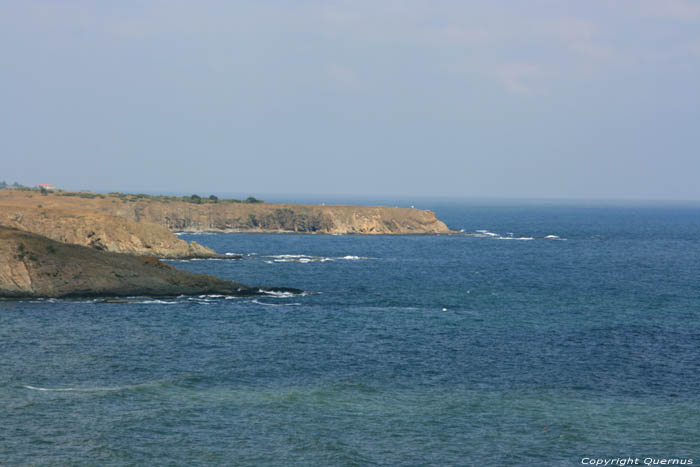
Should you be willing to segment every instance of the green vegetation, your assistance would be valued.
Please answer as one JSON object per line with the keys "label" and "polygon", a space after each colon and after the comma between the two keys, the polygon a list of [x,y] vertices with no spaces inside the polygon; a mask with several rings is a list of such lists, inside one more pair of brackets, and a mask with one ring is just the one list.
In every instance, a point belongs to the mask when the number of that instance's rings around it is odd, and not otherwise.
{"label": "green vegetation", "polygon": [[55,193],[59,196],[74,197],[78,197],[82,198],[89,199],[99,198],[104,199],[106,195],[89,192],[67,192],[59,190],[59,191]]}
{"label": "green vegetation", "polygon": [[143,200],[150,200],[168,203],[169,202],[186,202],[196,204],[238,203],[263,203],[264,201],[253,197],[249,197],[245,200],[231,199],[220,199],[215,194],[205,198],[197,194],[193,194],[189,196],[174,196],[158,195],[136,194],[128,194],[117,192],[110,192],[107,196],[120,199],[124,202]]}
{"label": "green vegetation", "polygon": [[185,202],[197,204],[238,203],[263,203],[264,201],[251,196],[247,197],[245,200],[233,199],[221,199],[213,194],[207,197],[203,197],[197,194],[193,194],[189,196],[180,196],[150,195],[141,193],[135,194],[130,194],[118,192],[111,192],[107,194],[103,194],[84,191],[78,192],[66,191],[59,189],[54,191],[48,190],[44,187],[29,187],[16,182],[10,185],[4,181],[0,181],[0,189],[12,189],[20,191],[37,192],[45,196],[52,194],[59,196],[72,197],[77,197],[87,199],[93,199],[97,198],[104,199],[110,197],[114,203],[118,199],[125,203],[143,200],[149,200],[163,202]]}
{"label": "green vegetation", "polygon": [[18,253],[15,257],[20,260],[23,260],[26,254],[27,254],[25,245],[23,244],[25,243],[20,243],[18,246]]}
{"label": "green vegetation", "polygon": [[310,215],[302,213],[298,213],[288,208],[280,208],[271,213],[264,214],[260,216],[253,214],[249,214],[245,222],[245,226],[249,228],[258,228],[264,230],[277,230],[297,232],[314,232],[327,231],[332,228],[333,224],[331,219],[321,213]]}
{"label": "green vegetation", "polygon": [[4,181],[0,181],[0,189],[13,189],[23,191],[35,190],[38,191],[36,189],[25,186],[15,181],[14,183],[10,185]]}

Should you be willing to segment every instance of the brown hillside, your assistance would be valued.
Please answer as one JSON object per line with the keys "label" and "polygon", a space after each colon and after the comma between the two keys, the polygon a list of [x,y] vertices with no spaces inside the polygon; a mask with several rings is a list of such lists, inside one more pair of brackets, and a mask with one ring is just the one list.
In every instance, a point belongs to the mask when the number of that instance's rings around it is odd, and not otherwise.
{"label": "brown hillside", "polygon": [[172,231],[198,232],[206,231],[253,232],[292,232],[338,234],[443,234],[452,232],[443,222],[437,219],[432,211],[404,208],[356,206],[255,203],[235,203],[223,201],[216,203],[197,204],[176,200],[170,201],[132,195],[96,195],[66,196],[6,190],[0,190],[0,210],[4,206],[27,207],[42,204],[45,209],[56,209],[76,211],[81,213],[98,212],[137,222],[151,222],[165,227]]}
{"label": "brown hillside", "polygon": [[255,295],[271,291],[302,292],[295,289],[250,287],[231,281],[223,280],[212,276],[180,271],[153,258],[111,253],[81,246],[65,244],[35,234],[6,227],[0,227],[0,298],[8,298],[126,296],[166,296],[212,294],[239,295]]}

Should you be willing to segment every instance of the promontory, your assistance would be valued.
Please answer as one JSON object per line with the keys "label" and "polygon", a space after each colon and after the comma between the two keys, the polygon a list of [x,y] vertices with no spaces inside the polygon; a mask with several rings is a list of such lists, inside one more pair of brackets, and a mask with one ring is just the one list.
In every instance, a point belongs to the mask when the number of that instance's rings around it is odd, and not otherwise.
{"label": "promontory", "polygon": [[283,204],[263,203],[252,197],[245,201],[220,200],[214,196],[204,199],[196,195],[188,197],[58,192],[27,189],[0,190],[0,298],[29,298],[159,296],[204,294],[249,295],[283,291],[299,293],[298,289],[253,287],[207,275],[178,270],[159,260],[182,258],[237,258],[230,256],[223,256],[204,246],[178,238],[174,232],[275,232],[337,234],[444,234],[453,232],[430,211],[404,208],[328,205]]}
{"label": "promontory", "polygon": [[432,211],[409,208],[366,206],[282,204],[182,197],[116,194],[109,194],[6,190],[0,190],[0,225],[36,233],[61,242],[86,246],[100,250],[165,258],[216,257],[215,252],[194,242],[188,243],[176,237],[172,232],[274,232],[336,234],[442,234],[453,233]]}
{"label": "promontory", "polygon": [[0,297],[15,299],[38,298],[105,297],[146,296],[153,297],[207,294],[217,294],[237,296],[259,295],[279,292],[302,293],[299,289],[265,287],[251,287],[232,281],[220,279],[213,276],[178,270],[153,257],[122,254],[102,251],[87,247],[62,243],[31,233],[12,228],[0,227]]}

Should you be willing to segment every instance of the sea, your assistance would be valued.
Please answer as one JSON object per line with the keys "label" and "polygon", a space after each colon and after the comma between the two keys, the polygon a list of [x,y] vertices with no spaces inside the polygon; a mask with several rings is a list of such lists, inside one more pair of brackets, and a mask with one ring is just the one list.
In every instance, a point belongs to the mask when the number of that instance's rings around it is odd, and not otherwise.
{"label": "sea", "polygon": [[700,465],[700,203],[458,201],[414,202],[432,211],[460,234],[393,236],[266,234],[183,234],[180,238],[196,241],[226,255],[242,254],[242,260],[169,261],[176,267],[256,285],[294,287],[308,291],[302,295],[276,294],[242,298],[216,295],[159,299],[136,297],[124,304],[96,300],[0,301],[0,463],[4,466],[122,465],[359,466],[518,466],[631,465]]}

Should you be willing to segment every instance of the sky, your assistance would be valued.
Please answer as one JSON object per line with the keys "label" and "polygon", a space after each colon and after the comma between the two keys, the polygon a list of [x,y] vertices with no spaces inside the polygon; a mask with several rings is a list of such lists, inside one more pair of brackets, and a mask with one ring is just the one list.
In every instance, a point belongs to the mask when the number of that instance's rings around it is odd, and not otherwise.
{"label": "sky", "polygon": [[46,183],[75,190],[187,193],[244,193],[263,196],[268,193],[335,195],[700,200],[700,0],[519,1],[359,0],[337,1],[66,1],[0,0],[0,180],[27,184]]}

